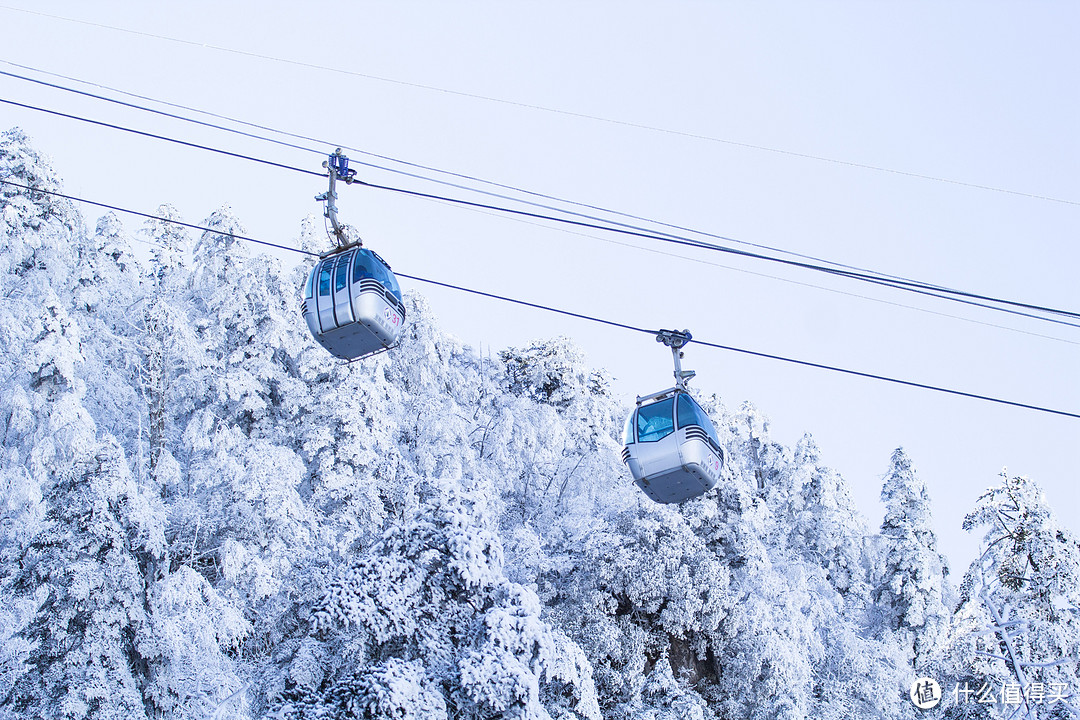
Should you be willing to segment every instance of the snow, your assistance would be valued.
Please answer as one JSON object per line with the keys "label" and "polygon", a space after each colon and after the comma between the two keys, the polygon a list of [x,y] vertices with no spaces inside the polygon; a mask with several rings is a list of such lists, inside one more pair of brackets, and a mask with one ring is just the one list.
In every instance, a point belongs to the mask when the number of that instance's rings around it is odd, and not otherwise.
{"label": "snow", "polygon": [[[986,532],[984,551],[954,590],[932,529],[930,493],[903,450],[895,451],[881,490],[887,513],[879,530],[866,526],[846,483],[809,435],[790,448],[772,440],[765,415],[750,404],[730,410],[714,397],[698,398],[715,423],[730,462],[715,491],[681,506],[656,506],[637,491],[619,458],[623,408],[570,340],[555,337],[484,357],[443,331],[422,296],[407,295],[409,322],[400,347],[360,363],[339,364],[312,341],[298,311],[303,271],[290,272],[241,241],[242,222],[223,207],[202,223],[221,231],[198,236],[161,219],[130,228],[107,213],[90,230],[70,202],[5,186],[0,192],[0,415],[5,421],[0,463],[0,583],[0,717],[133,718],[764,718],[915,717],[906,689],[919,673],[933,674],[944,688],[976,679],[1080,687],[1080,546],[1058,523],[1037,482],[1006,476],[977,501],[967,523]],[[0,139],[0,178],[58,189],[61,181],[23,134],[9,131]],[[982,656],[1011,643],[1019,672]],[[297,231],[303,247],[318,247],[318,224],[308,218]],[[994,634],[1004,617],[1023,624],[1007,640]],[[1035,708],[1033,717],[1063,711],[1076,698]],[[151,243],[146,259],[131,250],[134,242]],[[162,218],[181,220],[174,207],[161,206]],[[1003,718],[1008,707],[983,708]]]}

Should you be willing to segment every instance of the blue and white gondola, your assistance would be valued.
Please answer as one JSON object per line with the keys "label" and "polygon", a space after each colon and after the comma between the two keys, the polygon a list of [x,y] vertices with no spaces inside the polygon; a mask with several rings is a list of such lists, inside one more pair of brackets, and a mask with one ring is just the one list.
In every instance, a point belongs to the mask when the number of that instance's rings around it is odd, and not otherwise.
{"label": "blue and white gondola", "polygon": [[628,466],[636,484],[651,499],[660,503],[678,503],[697,497],[712,489],[719,479],[724,463],[724,453],[719,443],[714,426],[698,403],[686,392],[676,387],[638,399],[638,405],[627,420],[624,432],[623,460]]}
{"label": "blue and white gondola", "polygon": [[699,496],[714,488],[724,468],[725,456],[711,420],[689,393],[686,383],[695,373],[681,370],[681,348],[692,339],[689,332],[660,330],[656,340],[671,347],[675,363],[676,386],[650,395],[638,397],[635,408],[628,418],[624,429],[622,459],[626,463],[637,486],[651,499],[660,503],[679,503]]}
{"label": "blue and white gondola", "polygon": [[323,258],[309,274],[304,293],[303,314],[313,338],[331,353],[341,359],[354,360],[381,352],[396,345],[404,324],[405,312],[399,285],[388,264],[374,252],[361,247],[353,247]]}
{"label": "blue and white gondola", "polygon": [[303,316],[314,339],[336,357],[351,361],[376,354],[396,345],[404,324],[405,310],[399,285],[389,265],[373,251],[363,248],[359,240],[353,240],[338,219],[336,184],[338,180],[351,184],[357,171],[348,168],[348,160],[338,148],[322,166],[328,169],[329,189],[315,199],[326,203],[324,215],[331,223],[337,248],[322,257],[309,274],[304,290]]}

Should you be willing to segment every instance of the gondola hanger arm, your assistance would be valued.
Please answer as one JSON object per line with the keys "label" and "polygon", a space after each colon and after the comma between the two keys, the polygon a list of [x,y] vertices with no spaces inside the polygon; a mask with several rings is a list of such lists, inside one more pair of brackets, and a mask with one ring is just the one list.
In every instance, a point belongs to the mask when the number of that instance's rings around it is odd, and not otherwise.
{"label": "gondola hanger arm", "polygon": [[692,335],[689,330],[684,329],[683,331],[661,329],[657,333],[655,340],[671,348],[675,368],[674,373],[677,388],[683,391],[688,391],[687,383],[696,375],[695,371],[682,369],[681,362],[683,355],[682,348],[692,340]]}
{"label": "gondola hanger arm", "polygon": [[354,182],[356,170],[348,167],[348,158],[343,154],[340,147],[321,165],[328,170],[329,186],[326,192],[316,196],[316,200],[325,203],[324,216],[329,219],[333,230],[333,237],[340,250],[355,244],[362,245],[362,240],[350,241],[344,226],[338,220],[336,201],[338,197],[336,189],[336,183],[339,179],[347,184]]}

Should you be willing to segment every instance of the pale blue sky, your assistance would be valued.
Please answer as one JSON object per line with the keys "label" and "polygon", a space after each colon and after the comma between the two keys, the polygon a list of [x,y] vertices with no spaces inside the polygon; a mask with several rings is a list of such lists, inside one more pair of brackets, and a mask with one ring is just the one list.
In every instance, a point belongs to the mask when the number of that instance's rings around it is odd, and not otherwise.
{"label": "pale blue sky", "polygon": [[[745,240],[973,291],[1074,310],[1079,309],[1077,231],[1080,219],[1080,121],[1075,68],[1080,67],[1080,10],[1063,3],[498,3],[494,2],[160,3],[7,0],[0,4],[1,59],[420,163]],[[351,187],[341,194],[341,213],[396,270],[647,327],[688,327],[701,339],[1080,413],[1080,331],[794,271],[595,232],[586,237],[413,199]],[[1059,516],[1077,531],[1076,458],[1080,421],[757,360],[691,345],[685,365],[699,371],[694,387],[721,395],[730,408],[750,399],[772,419],[775,438],[790,444],[809,431],[823,449],[823,460],[843,473],[872,525],[881,520],[877,497],[892,449],[904,445],[937,502],[936,524],[958,580],[976,549],[959,527],[962,517],[1003,466],[1043,483]],[[289,244],[323,188],[319,180],[3,106],[0,127],[22,126],[50,156],[72,194],[146,211],[170,201],[193,223],[228,202],[254,237]],[[650,338],[404,282],[428,296],[445,329],[471,344],[497,348],[561,333],[579,342],[594,365],[607,367],[628,399],[670,383],[670,356]],[[319,170],[318,157],[118,109],[0,77],[0,96]],[[360,168],[364,179],[454,195],[466,194]],[[877,302],[704,264],[715,263],[876,298]],[[693,257],[697,263],[617,245],[612,241]],[[1009,331],[931,313],[945,313],[1023,331]],[[203,44],[287,60],[294,64],[213,49]],[[91,224],[101,213],[83,209]]]}

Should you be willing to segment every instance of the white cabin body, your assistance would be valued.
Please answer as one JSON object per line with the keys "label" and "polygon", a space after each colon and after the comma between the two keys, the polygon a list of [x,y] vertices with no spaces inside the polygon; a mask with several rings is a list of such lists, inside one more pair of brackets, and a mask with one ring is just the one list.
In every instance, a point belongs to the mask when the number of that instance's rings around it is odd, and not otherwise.
{"label": "white cabin body", "polygon": [[706,414],[686,391],[673,388],[638,400],[638,405],[628,418],[624,433],[624,449],[622,455],[637,485],[653,500],[660,503],[678,503],[697,497],[712,489],[719,479],[724,463],[724,453],[719,444],[714,427]]}

